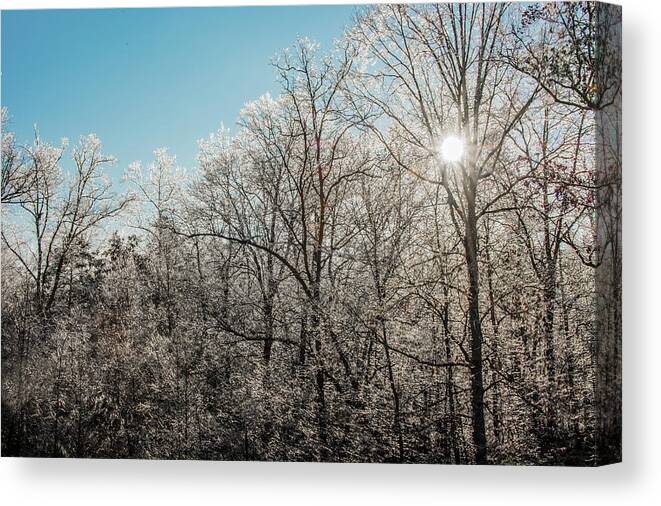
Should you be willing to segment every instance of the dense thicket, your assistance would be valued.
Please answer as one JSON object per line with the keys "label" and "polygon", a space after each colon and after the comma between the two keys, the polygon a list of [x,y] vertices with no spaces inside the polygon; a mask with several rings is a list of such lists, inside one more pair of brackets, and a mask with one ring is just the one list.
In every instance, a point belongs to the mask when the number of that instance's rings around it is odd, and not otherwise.
{"label": "dense thicket", "polygon": [[[112,191],[118,179],[106,177],[113,162],[92,134],[70,149],[36,140],[26,147],[16,144],[3,110],[2,163],[2,455],[96,457],[591,465],[618,459],[617,433],[602,439],[596,352],[614,344],[610,380],[619,383],[619,273],[619,172],[619,135],[597,135],[594,122],[619,104],[619,64],[607,36],[616,20],[595,11],[593,4],[551,4],[518,8],[501,4],[382,6],[360,11],[353,26],[329,55],[302,39],[273,63],[280,87],[275,98],[266,96],[244,106],[235,136],[222,129],[199,142],[198,167],[185,173],[166,150],[156,150],[153,162],[129,166],[124,184],[132,191]],[[596,325],[599,283],[609,285],[604,304],[613,324]],[[464,145],[462,158],[452,162],[441,146],[451,136]],[[598,216],[610,212],[610,227],[599,227]],[[610,275],[595,275],[606,258]]]}

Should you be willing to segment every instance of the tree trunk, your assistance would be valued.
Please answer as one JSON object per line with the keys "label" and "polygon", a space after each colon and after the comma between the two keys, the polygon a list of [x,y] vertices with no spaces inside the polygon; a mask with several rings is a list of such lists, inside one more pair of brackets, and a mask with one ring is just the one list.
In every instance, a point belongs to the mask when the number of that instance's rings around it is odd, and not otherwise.
{"label": "tree trunk", "polygon": [[390,351],[388,344],[386,327],[384,319],[381,317],[379,321],[383,342],[385,352],[389,384],[393,398],[393,423],[395,431],[397,435],[398,445],[398,462],[404,462],[404,453],[403,434],[401,422],[401,415],[400,398],[396,383],[395,382]]}
{"label": "tree trunk", "polygon": [[471,402],[473,414],[473,441],[475,454],[474,459],[476,464],[487,464],[487,446],[484,409],[484,395],[482,353],[482,345],[483,339],[480,315],[479,300],[479,275],[477,235],[477,222],[475,196],[476,186],[475,182],[471,181],[467,183],[466,199],[467,207],[464,242],[469,282],[469,318],[471,350]]}

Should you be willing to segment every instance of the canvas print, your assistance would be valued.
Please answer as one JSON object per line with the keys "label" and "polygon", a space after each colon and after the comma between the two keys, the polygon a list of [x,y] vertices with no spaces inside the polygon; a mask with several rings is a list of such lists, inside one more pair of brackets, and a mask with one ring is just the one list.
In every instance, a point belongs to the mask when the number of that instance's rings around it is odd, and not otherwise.
{"label": "canvas print", "polygon": [[2,11],[2,457],[27,457],[594,466],[621,461],[621,8],[597,2],[469,3]]}

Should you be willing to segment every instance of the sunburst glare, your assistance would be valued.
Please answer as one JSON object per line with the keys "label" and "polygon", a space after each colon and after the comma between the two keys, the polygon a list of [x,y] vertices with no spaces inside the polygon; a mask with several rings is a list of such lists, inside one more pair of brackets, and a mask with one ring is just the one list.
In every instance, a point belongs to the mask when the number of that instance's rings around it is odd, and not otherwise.
{"label": "sunburst glare", "polygon": [[455,162],[459,161],[462,157],[464,153],[464,142],[461,138],[454,136],[449,136],[444,139],[441,145],[440,150],[441,155],[444,161],[449,162]]}

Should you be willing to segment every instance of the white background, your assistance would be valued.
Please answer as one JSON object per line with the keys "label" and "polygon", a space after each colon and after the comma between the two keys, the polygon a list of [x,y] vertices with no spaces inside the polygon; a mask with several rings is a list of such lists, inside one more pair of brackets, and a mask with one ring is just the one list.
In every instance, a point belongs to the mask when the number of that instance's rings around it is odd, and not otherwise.
{"label": "white background", "polygon": [[[660,156],[661,142],[659,99],[661,88],[659,65],[661,58],[661,1],[619,0],[624,9],[624,373],[624,464],[595,469],[424,466],[414,465],[297,464],[19,459],[0,459],[0,501],[4,504],[164,504],[288,504],[392,504],[509,505],[630,505],[661,504],[661,433],[660,386],[661,352],[659,270],[661,254],[660,232],[661,172]],[[77,0],[34,1],[0,0],[0,8],[104,7],[181,5],[182,1]],[[195,5],[246,4],[270,3],[235,0],[195,1]]]}

